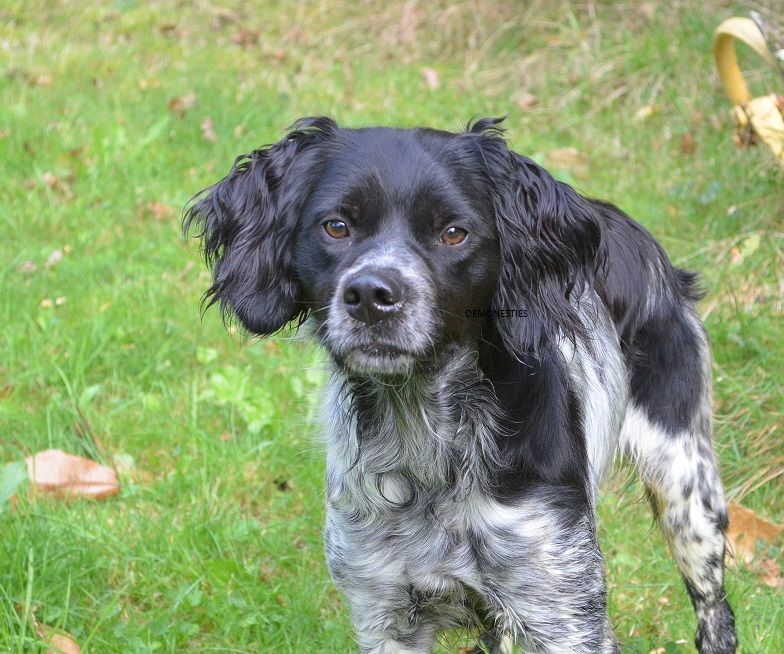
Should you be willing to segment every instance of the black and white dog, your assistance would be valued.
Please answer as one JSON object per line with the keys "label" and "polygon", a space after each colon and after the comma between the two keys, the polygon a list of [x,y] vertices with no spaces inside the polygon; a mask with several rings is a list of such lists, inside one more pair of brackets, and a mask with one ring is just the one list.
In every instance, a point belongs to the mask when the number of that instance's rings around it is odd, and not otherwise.
{"label": "black and white dog", "polygon": [[708,342],[695,308],[695,276],[674,267],[652,236],[615,206],[581,196],[530,160],[509,150],[496,119],[479,120],[462,134],[426,129],[343,129],[327,118],[302,119],[282,141],[238,158],[228,176],[199,196],[186,213],[186,231],[196,226],[215,276],[206,297],[255,334],[268,336],[292,322],[309,324],[335,364],[326,393],[327,513],[324,537],[331,576],[347,598],[362,653],[430,653],[439,630],[456,625],[483,628],[485,648],[503,653],[513,641],[527,653],[598,654],[619,651],[607,613],[604,566],[596,535],[595,504],[598,484],[618,450],[633,462],[644,481],[697,614],[697,647],[702,654],[730,654],[736,650],[734,619],[722,586],[727,512],[711,444],[711,388]]}

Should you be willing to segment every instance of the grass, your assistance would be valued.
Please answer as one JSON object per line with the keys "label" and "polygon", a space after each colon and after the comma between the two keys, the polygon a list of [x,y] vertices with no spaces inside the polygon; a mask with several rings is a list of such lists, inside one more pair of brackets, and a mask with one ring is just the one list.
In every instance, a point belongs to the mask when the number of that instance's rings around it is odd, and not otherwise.
{"label": "grass", "polygon": [[[18,491],[16,503],[0,505],[0,652],[43,652],[29,616],[72,634],[86,652],[351,652],[352,638],[345,607],[328,579],[320,544],[323,463],[312,425],[324,362],[309,345],[284,339],[249,343],[227,334],[213,311],[200,321],[197,302],[207,283],[196,249],[180,240],[179,211],[192,194],[223,175],[235,155],[276,139],[300,115],[330,114],[346,125],[393,124],[459,129],[471,116],[508,114],[508,135],[515,149],[532,155],[585,193],[610,199],[625,208],[658,237],[678,264],[700,271],[708,295],[700,306],[714,345],[717,445],[728,494],[769,519],[784,521],[782,412],[784,245],[782,177],[766,150],[734,148],[728,108],[711,61],[711,34],[720,19],[746,10],[731,3],[529,2],[475,0],[450,3],[317,2],[142,3],[131,0],[78,3],[9,0],[0,10],[0,223],[6,236],[0,246],[0,462],[13,462],[46,447],[58,447],[120,466],[122,493],[103,504],[33,499]],[[600,506],[614,625],[628,652],[692,652],[694,622],[688,599],[635,484],[620,472]],[[784,652],[784,598],[745,568],[729,571],[727,584],[745,654]],[[777,81],[745,54],[759,92]],[[420,71],[425,65],[438,73],[439,89],[428,88]],[[457,652],[458,637],[443,646]],[[768,552],[782,564],[780,549]]]}

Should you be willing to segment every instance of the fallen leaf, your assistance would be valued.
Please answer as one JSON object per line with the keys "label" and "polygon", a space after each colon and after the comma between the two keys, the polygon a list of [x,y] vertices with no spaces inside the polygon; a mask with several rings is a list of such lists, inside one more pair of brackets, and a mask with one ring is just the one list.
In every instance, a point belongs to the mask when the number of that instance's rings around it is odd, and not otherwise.
{"label": "fallen leaf", "polygon": [[645,19],[649,21],[653,19],[655,12],[656,7],[656,3],[650,2],[643,2],[639,5],[638,9]]}
{"label": "fallen leaf", "polygon": [[157,78],[141,78],[138,84],[140,89],[143,90],[151,89],[155,88],[159,88],[161,84]]}
{"label": "fallen leaf", "polygon": [[433,68],[427,67],[423,67],[421,70],[421,74],[423,78],[428,89],[433,90],[437,90],[440,86],[440,81],[439,74]]}
{"label": "fallen leaf", "polygon": [[53,79],[50,73],[44,71],[35,75],[33,79],[34,83],[39,86],[51,86],[53,82]]}
{"label": "fallen leaf", "polygon": [[687,154],[692,154],[696,149],[696,142],[692,134],[687,132],[682,136],[681,141],[681,149],[682,153]]}
{"label": "fallen leaf", "polygon": [[65,296],[60,296],[56,298],[54,302],[55,306],[61,306],[66,303],[67,299]]}
{"label": "fallen leaf", "polygon": [[162,34],[167,37],[172,38],[180,36],[181,32],[176,23],[165,23],[161,25],[160,24],[159,29]]}
{"label": "fallen leaf", "polygon": [[36,264],[32,261],[29,260],[22,263],[19,267],[19,271],[24,274],[30,274],[34,273],[37,269]]}
{"label": "fallen leaf", "polygon": [[777,588],[784,587],[784,579],[782,576],[781,570],[777,562],[772,559],[766,559],[762,561],[758,575],[759,579],[766,585],[773,588]]}
{"label": "fallen leaf", "polygon": [[258,31],[248,28],[241,28],[231,36],[231,40],[234,44],[244,48],[249,48],[258,44],[260,35]]}
{"label": "fallen leaf", "polygon": [[150,202],[147,206],[148,211],[154,219],[162,221],[173,217],[176,213],[174,209],[168,205],[158,202]]}
{"label": "fallen leaf", "polygon": [[530,93],[524,92],[520,92],[514,96],[514,100],[517,105],[520,109],[527,109],[534,106],[539,103],[538,97]]}
{"label": "fallen leaf", "polygon": [[45,624],[39,623],[34,612],[29,616],[36,634],[47,646],[46,654],[80,654],[81,648],[71,635],[61,630],[56,629]]}
{"label": "fallen leaf", "polygon": [[653,116],[656,111],[655,105],[644,105],[637,110],[633,116],[633,120],[637,122],[642,122]]}
{"label": "fallen leaf", "polygon": [[570,170],[574,172],[584,172],[585,164],[582,154],[575,147],[564,147],[550,150],[545,154],[549,163],[553,168]]}
{"label": "fallen leaf", "polygon": [[81,496],[102,499],[116,494],[120,491],[116,474],[113,469],[91,460],[69,454],[57,449],[49,449],[25,459],[32,487],[40,492],[74,496]]}
{"label": "fallen leaf", "polygon": [[39,305],[42,308],[50,308],[54,306],[54,302],[49,298],[46,298],[42,299]]}
{"label": "fallen leaf", "polygon": [[754,512],[736,503],[730,503],[728,508],[729,512],[729,526],[727,534],[728,548],[732,556],[728,562],[731,566],[734,561],[742,561],[750,564],[754,557],[758,540],[771,544],[784,530],[784,526],[775,524],[757,516]]}
{"label": "fallen leaf", "polygon": [[66,180],[56,175],[50,171],[45,171],[42,176],[42,178],[47,187],[67,198],[73,198],[73,193],[69,184],[70,180]]}
{"label": "fallen leaf", "polygon": [[195,92],[190,92],[185,95],[172,98],[168,101],[168,107],[172,112],[177,114],[181,117],[189,110],[195,106],[197,101],[197,96]]}
{"label": "fallen leaf", "polygon": [[217,140],[217,136],[214,129],[214,124],[212,118],[206,117],[201,124],[201,129],[204,139],[211,143],[215,143]]}
{"label": "fallen leaf", "polygon": [[0,139],[4,139],[8,137],[11,133],[10,129],[4,128],[0,130]]}
{"label": "fallen leaf", "polygon": [[236,22],[241,18],[238,13],[228,8],[222,7],[217,7],[212,9],[212,13],[216,23],[220,26],[226,24]]}

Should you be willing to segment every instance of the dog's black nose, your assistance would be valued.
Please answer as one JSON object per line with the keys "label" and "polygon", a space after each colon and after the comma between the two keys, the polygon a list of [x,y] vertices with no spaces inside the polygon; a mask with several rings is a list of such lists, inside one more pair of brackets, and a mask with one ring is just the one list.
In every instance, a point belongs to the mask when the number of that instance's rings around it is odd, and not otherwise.
{"label": "dog's black nose", "polygon": [[362,272],[347,283],[343,294],[343,298],[347,311],[353,318],[370,325],[391,316],[400,309],[402,297],[402,288],[399,282],[390,276],[379,272]]}

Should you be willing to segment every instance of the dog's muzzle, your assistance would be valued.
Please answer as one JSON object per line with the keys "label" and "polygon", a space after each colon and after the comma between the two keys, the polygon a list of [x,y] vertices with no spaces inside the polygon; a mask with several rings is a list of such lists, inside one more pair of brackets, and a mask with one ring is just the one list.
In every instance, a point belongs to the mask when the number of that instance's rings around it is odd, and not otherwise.
{"label": "dog's muzzle", "polygon": [[340,365],[353,371],[375,374],[404,374],[410,372],[417,360],[432,349],[438,321],[434,315],[433,289],[426,268],[404,252],[398,256],[390,254],[374,254],[363,257],[341,275],[330,303],[329,314],[323,333],[323,342]]}

